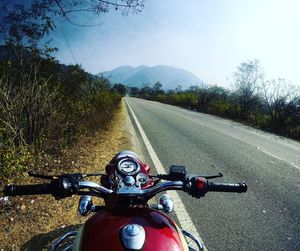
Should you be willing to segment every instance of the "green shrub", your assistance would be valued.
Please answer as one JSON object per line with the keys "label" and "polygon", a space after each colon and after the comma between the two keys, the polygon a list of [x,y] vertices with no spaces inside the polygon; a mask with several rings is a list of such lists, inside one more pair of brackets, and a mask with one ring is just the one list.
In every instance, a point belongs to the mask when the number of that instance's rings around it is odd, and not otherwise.
{"label": "green shrub", "polygon": [[33,164],[34,160],[34,156],[32,150],[30,150],[30,148],[26,146],[21,146],[23,147],[11,147],[6,149],[2,149],[0,162],[1,170],[0,175],[0,179],[4,180],[3,179],[12,175],[18,172],[27,170],[31,168]]}

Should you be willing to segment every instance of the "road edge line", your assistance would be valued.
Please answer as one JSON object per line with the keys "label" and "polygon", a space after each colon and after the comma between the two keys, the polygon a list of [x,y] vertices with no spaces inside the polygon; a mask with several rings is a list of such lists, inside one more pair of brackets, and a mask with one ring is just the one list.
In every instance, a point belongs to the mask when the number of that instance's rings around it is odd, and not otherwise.
{"label": "road edge line", "polygon": [[[194,224],[177,192],[175,191],[168,191],[167,193],[170,195],[174,202],[175,208],[174,206],[174,211],[177,217],[182,228],[186,230],[191,232],[200,239],[203,244],[203,241],[200,236]],[[160,161],[151,144],[136,116],[128,102],[125,100],[128,107],[130,111],[138,129],[146,147],[150,157],[157,171],[157,173],[164,174],[166,173],[161,162]],[[207,249],[204,244],[204,250],[208,251],[207,250]]]}

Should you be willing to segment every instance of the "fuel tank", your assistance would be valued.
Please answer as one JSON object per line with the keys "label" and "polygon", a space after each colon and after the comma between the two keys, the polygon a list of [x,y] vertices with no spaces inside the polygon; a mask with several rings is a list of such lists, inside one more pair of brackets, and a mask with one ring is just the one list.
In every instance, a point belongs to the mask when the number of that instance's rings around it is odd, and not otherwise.
{"label": "fuel tank", "polygon": [[[123,209],[122,208],[110,210],[106,209],[90,217],[83,226],[77,237],[75,250],[88,251],[119,251],[123,250],[164,251],[188,251],[188,248],[185,239],[175,223],[171,218],[164,213],[160,211],[148,208],[129,208]],[[138,239],[140,240],[130,239],[129,242],[135,246],[135,242],[141,242],[140,247],[134,246],[127,246],[124,234],[125,229],[129,229],[128,226],[138,226],[143,234]]]}

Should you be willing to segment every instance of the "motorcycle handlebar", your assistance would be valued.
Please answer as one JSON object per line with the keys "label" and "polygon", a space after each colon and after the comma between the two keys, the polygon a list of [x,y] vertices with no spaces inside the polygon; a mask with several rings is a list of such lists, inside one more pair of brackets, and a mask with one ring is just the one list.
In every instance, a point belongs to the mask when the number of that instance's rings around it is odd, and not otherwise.
{"label": "motorcycle handlebar", "polygon": [[60,199],[70,196],[74,194],[82,194],[80,189],[90,189],[92,195],[95,192],[103,195],[112,193],[113,191],[102,186],[96,183],[87,181],[80,182],[76,181],[72,181],[67,178],[62,178],[45,184],[27,185],[11,185],[5,186],[2,192],[4,196],[32,195],[52,194],[55,198]]}
{"label": "motorcycle handlebar", "polygon": [[210,182],[209,181],[207,190],[209,191],[218,192],[228,192],[245,193],[247,190],[247,185],[245,182],[237,183],[220,183]]}
{"label": "motorcycle handlebar", "polygon": [[4,187],[3,193],[5,196],[9,196],[28,195],[47,194],[52,194],[53,190],[53,186],[50,184],[38,184],[34,185],[9,185]]}
{"label": "motorcycle handlebar", "polygon": [[[61,199],[75,194],[82,195],[82,189],[87,189],[91,190],[85,194],[97,195],[101,197],[113,193],[114,191],[106,188],[96,183],[87,181],[75,181],[68,178],[59,178],[61,179],[54,180],[47,184],[25,185],[9,185],[4,187],[3,194],[6,196],[28,195],[47,194],[51,194],[57,199]],[[123,193],[119,196],[132,196],[136,195],[140,196],[143,195],[147,197],[153,197],[158,193],[167,190],[182,190],[197,198],[203,197],[208,191],[219,192],[232,192],[243,193],[247,191],[247,185],[245,182],[239,183],[218,183],[210,182],[202,176],[194,176],[186,182],[178,181],[173,181],[157,184],[156,186],[143,190],[133,192]]]}

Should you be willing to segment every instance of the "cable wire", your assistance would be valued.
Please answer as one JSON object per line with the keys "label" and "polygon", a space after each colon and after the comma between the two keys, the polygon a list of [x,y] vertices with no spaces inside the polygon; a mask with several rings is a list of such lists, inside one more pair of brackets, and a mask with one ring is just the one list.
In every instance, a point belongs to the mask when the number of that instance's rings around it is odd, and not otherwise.
{"label": "cable wire", "polygon": [[61,25],[59,24],[61,30],[63,34],[63,36],[69,49],[75,63],[76,64],[78,64],[76,59],[75,58],[75,57],[69,43],[65,34],[63,30]]}

